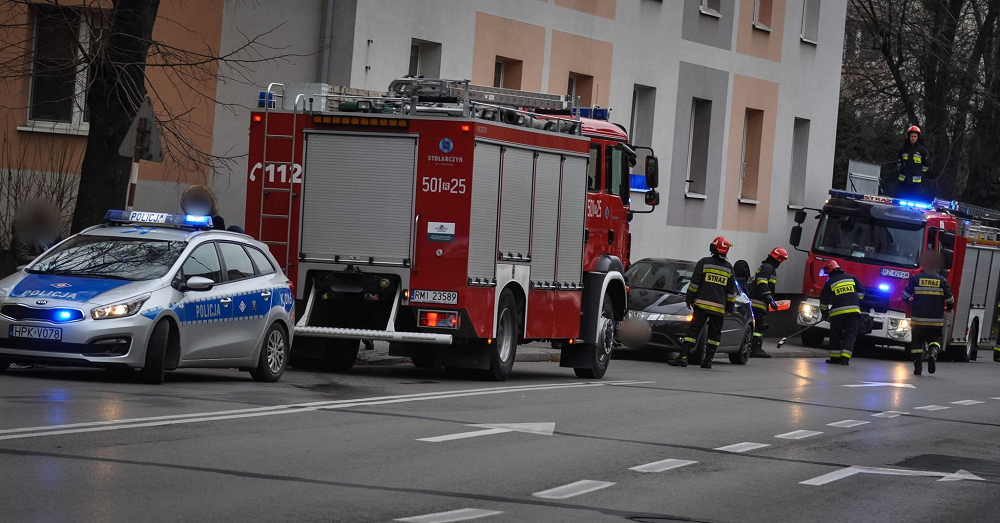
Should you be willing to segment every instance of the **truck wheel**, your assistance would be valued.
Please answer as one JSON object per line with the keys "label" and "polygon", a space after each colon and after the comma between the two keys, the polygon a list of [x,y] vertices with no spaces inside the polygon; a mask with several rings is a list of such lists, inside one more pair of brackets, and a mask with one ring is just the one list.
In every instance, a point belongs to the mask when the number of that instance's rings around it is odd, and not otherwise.
{"label": "truck wheel", "polygon": [[165,320],[162,320],[154,326],[147,346],[144,365],[140,372],[140,378],[143,383],[150,384],[162,384],[164,380],[166,351],[169,339],[169,326]]}
{"label": "truck wheel", "polygon": [[324,367],[335,372],[346,372],[350,371],[356,362],[360,348],[361,340],[333,340],[334,343],[329,348],[326,356],[323,361]]}
{"label": "truck wheel", "polygon": [[417,368],[426,369],[432,369],[437,367],[436,360],[432,351],[419,351],[411,355],[411,361]]}
{"label": "truck wheel", "polygon": [[731,364],[740,365],[746,365],[750,358],[750,355],[753,342],[753,328],[748,326],[741,343],[738,352],[729,354],[728,356]]}
{"label": "truck wheel", "polygon": [[615,336],[615,324],[612,301],[610,296],[606,294],[603,301],[598,338],[598,342],[593,346],[596,353],[593,367],[587,368],[575,368],[574,371],[577,377],[588,379],[602,379],[605,375],[610,362]]}
{"label": "truck wheel", "polygon": [[978,347],[979,329],[978,320],[974,320],[972,325],[969,330],[966,343],[964,347],[956,347],[953,351],[953,361],[960,362],[968,362],[973,360],[977,357]]}
{"label": "truck wheel", "polygon": [[819,349],[823,347],[823,343],[826,337],[826,331],[814,328],[806,331],[801,334],[802,343],[807,347]]}
{"label": "truck wheel", "polygon": [[701,330],[694,350],[689,354],[688,359],[689,365],[698,366],[701,364],[704,358],[707,341],[707,331],[708,329],[707,324]]}
{"label": "truck wheel", "polygon": [[279,380],[285,370],[288,351],[287,337],[284,330],[279,324],[275,323],[269,328],[262,345],[258,365],[250,374],[254,381],[271,383]]}
{"label": "truck wheel", "polygon": [[493,381],[504,381],[509,377],[515,360],[518,338],[518,327],[516,304],[510,292],[506,290],[501,294],[497,316],[497,333],[492,345],[490,366],[486,375]]}

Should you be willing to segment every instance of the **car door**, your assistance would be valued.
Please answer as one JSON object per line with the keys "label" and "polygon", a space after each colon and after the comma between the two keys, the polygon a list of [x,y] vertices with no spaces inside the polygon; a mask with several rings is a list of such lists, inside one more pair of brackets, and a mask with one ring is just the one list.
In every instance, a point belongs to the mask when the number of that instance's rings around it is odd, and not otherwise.
{"label": "car door", "polygon": [[750,302],[741,285],[737,281],[737,294],[734,314],[725,316],[721,345],[725,347],[736,347],[742,342],[742,338],[748,321]]}
{"label": "car door", "polygon": [[179,313],[181,319],[183,360],[219,359],[226,353],[226,346],[232,344],[232,309],[221,261],[215,242],[205,242],[195,248],[183,263],[180,275],[182,283],[193,277],[198,276],[210,279],[216,283],[212,288],[206,291],[189,290],[183,291],[184,295]]}
{"label": "car door", "polygon": [[228,326],[221,325],[217,328],[227,330],[225,336],[231,341],[221,356],[227,358],[245,358],[251,355],[265,328],[266,314],[272,295],[271,291],[265,284],[265,278],[257,272],[254,263],[241,243],[221,241],[217,243],[226,274],[226,295],[232,300],[230,305],[233,324]]}

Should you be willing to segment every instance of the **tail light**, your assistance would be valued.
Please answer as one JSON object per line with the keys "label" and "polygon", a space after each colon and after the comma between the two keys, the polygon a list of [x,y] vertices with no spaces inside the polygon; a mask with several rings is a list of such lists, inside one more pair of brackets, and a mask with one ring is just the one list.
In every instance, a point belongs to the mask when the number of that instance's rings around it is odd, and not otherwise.
{"label": "tail light", "polygon": [[460,323],[458,311],[442,311],[420,310],[418,314],[418,323],[419,327],[436,328],[458,329]]}

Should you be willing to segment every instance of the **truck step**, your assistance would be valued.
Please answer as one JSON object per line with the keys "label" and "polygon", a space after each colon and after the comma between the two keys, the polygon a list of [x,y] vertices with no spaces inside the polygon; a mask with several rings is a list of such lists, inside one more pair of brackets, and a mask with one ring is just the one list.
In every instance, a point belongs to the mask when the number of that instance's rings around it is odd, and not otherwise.
{"label": "truck step", "polygon": [[295,336],[320,337],[346,339],[364,339],[382,341],[392,341],[437,344],[452,344],[453,335],[440,334],[405,332],[396,332],[356,329],[303,326],[296,326],[294,330]]}

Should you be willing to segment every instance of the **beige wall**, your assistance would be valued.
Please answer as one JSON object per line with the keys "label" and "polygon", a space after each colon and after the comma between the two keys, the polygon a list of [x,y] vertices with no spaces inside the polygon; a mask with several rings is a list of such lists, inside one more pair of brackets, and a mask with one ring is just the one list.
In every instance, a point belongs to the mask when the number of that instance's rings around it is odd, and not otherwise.
{"label": "beige wall", "polygon": [[[553,30],[551,40],[551,53],[548,84],[548,92],[555,94],[566,94],[570,72],[594,77],[591,85],[578,84],[578,94],[583,90],[590,94],[591,104],[608,107],[611,82],[613,43]],[[584,105],[586,105],[588,96],[584,96]]]}
{"label": "beige wall", "polygon": [[555,0],[555,5],[594,15],[614,20],[616,16],[616,6],[617,0]]}
{"label": "beige wall", "polygon": [[[538,92],[542,90],[542,77],[546,31],[544,27],[521,22],[480,12],[476,12],[475,25],[472,83],[482,85],[493,85],[494,66],[497,57],[522,61],[518,71],[508,70],[508,74],[513,73],[520,77],[520,89]],[[505,87],[512,85],[508,82]]]}
{"label": "beige wall", "polygon": [[[725,179],[723,229],[752,232],[768,232],[771,192],[771,183],[775,144],[776,120],[779,90],[778,84],[736,74],[733,80],[731,114],[729,131],[728,166]],[[757,204],[738,203],[741,166],[743,159],[743,140],[745,117],[748,108],[763,111],[762,133],[760,133],[757,186],[756,191]],[[784,191],[778,191],[778,198],[784,197]]]}
{"label": "beige wall", "polygon": [[754,0],[744,0],[739,3],[738,25],[736,48],[737,52],[777,62],[781,62],[782,50],[782,37],[784,30],[786,0],[770,0],[772,4],[772,10],[770,26],[771,32],[762,31],[753,27]]}

